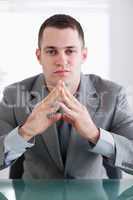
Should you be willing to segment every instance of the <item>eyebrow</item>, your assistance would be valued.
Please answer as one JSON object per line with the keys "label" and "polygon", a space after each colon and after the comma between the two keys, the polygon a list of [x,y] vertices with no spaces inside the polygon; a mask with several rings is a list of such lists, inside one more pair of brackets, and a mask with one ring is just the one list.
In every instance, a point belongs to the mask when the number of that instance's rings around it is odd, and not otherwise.
{"label": "eyebrow", "polygon": [[52,49],[76,49],[78,47],[76,46],[71,46],[61,47],[51,46],[47,46],[43,48],[43,50]]}

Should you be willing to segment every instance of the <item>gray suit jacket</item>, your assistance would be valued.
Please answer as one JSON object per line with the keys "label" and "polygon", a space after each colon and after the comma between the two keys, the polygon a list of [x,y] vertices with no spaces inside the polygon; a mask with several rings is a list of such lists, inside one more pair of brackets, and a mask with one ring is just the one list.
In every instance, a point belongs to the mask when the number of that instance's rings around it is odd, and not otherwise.
{"label": "gray suit jacket", "polygon": [[[79,101],[86,106],[96,126],[110,132],[114,138],[116,149],[116,154],[113,159],[105,159],[108,164],[122,169],[129,173],[133,173],[133,145],[132,141],[133,137],[133,115],[130,111],[123,89],[118,85],[110,81],[104,80],[97,76],[93,75],[85,75],[81,74],[81,79],[78,97]],[[103,156],[93,152],[93,147],[84,139],[78,134],[73,127],[71,131],[71,136],[67,152],[66,164],[64,166],[62,161],[59,144],[57,133],[56,124],[50,127],[43,133],[35,137],[35,145],[27,150],[24,154],[25,159],[24,162],[24,171],[23,178],[78,178],[102,178],[106,177],[106,172],[103,163]],[[11,85],[5,89],[3,99],[0,105],[0,167],[4,169],[4,148],[3,141],[6,135],[26,120],[27,117],[36,104],[49,94],[44,84],[44,79],[42,74],[36,76]]]}

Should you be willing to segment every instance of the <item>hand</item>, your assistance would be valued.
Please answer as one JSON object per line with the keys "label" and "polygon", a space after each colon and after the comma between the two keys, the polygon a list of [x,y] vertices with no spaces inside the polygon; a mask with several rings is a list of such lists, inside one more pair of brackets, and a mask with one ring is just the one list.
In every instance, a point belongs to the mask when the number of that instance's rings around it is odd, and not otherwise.
{"label": "hand", "polygon": [[97,141],[99,137],[99,131],[92,120],[89,113],[84,105],[81,104],[69,91],[63,82],[62,83],[61,94],[62,102],[59,103],[64,112],[63,117],[64,120],[72,124],[75,128],[78,133],[83,137],[91,142],[95,144]]}
{"label": "hand", "polygon": [[60,80],[59,83],[57,85],[50,93],[46,98],[36,105],[32,112],[27,119],[23,126],[19,128],[19,132],[21,136],[25,138],[27,140],[31,139],[34,136],[39,134],[43,132],[50,126],[55,122],[62,118],[62,114],[57,112],[57,111],[59,108],[58,101],[60,101],[61,85]]}

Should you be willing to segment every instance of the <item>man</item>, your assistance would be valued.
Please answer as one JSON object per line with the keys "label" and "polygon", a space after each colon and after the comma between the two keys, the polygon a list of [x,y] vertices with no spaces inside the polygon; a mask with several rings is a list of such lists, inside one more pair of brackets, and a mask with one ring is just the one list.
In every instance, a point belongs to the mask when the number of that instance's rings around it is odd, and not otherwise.
{"label": "man", "polygon": [[87,50],[85,47],[84,36],[82,28],[78,21],[67,15],[54,15],[46,20],[40,28],[38,38],[38,48],[36,51],[37,58],[42,67],[43,74],[38,75],[14,84],[6,88],[4,94],[3,99],[0,105],[0,132],[1,136],[0,145],[0,153],[1,157],[0,162],[1,169],[16,162],[14,161],[23,154],[24,158],[23,164],[24,170],[22,178],[76,178],[108,178],[106,170],[103,164],[103,159],[109,166],[117,167],[124,170],[129,173],[133,173],[133,146],[132,142],[133,136],[133,117],[130,113],[125,95],[122,88],[118,85],[94,75],[83,75],[81,72],[81,64],[86,60],[87,54]]}

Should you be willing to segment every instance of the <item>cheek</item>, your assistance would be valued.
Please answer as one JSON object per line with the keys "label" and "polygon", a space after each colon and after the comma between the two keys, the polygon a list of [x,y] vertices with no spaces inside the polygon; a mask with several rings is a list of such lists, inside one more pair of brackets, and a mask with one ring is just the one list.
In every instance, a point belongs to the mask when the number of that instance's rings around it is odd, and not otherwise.
{"label": "cheek", "polygon": [[76,55],[78,56],[73,57],[73,59],[71,59],[71,65],[73,68],[77,68],[78,67],[79,68],[82,62],[80,55]]}
{"label": "cheek", "polygon": [[43,70],[47,72],[53,71],[52,70],[53,66],[52,68],[53,64],[52,60],[48,58],[44,58],[42,62]]}
{"label": "cheek", "polygon": [[43,62],[42,67],[43,71],[46,76],[51,76],[52,70],[52,65],[48,62]]}
{"label": "cheek", "polygon": [[47,75],[51,75],[52,71],[52,68],[49,66],[45,66],[44,65],[43,70]]}
{"label": "cheek", "polygon": [[68,63],[71,65],[69,66],[74,66],[76,62],[76,57],[73,56],[68,58]]}
{"label": "cheek", "polygon": [[51,64],[51,59],[47,57],[43,57],[43,64],[45,65],[49,65],[50,62]]}

